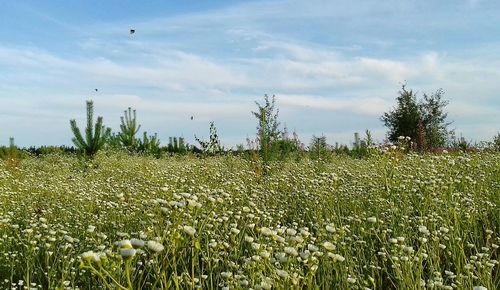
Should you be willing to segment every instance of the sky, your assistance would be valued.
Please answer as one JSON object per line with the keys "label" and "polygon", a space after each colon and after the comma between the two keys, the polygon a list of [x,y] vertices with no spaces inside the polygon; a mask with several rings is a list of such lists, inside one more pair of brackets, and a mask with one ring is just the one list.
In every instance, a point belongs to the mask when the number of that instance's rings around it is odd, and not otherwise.
{"label": "sky", "polygon": [[293,132],[307,145],[313,135],[327,137],[328,143],[351,144],[354,132],[371,131],[376,141],[383,142],[386,132],[379,117],[393,107],[402,83],[422,96],[442,88],[449,103],[446,109],[451,130],[471,141],[491,140],[500,128],[500,2],[495,0],[385,0],[338,0],[201,1],[197,0],[169,1],[94,0],[80,1],[54,0],[2,1],[0,9],[0,144],[7,145],[11,135],[19,146],[71,145],[70,119],[76,119],[81,128],[85,125],[85,100],[94,100],[95,116],[103,116],[105,125],[118,131],[121,115],[129,106],[136,110],[141,132],[157,133],[164,145],[170,136],[183,136],[188,143],[196,144],[194,136],[209,139],[209,122],[214,121],[222,143],[228,147],[246,143],[246,139],[255,137],[257,123],[251,112],[257,108],[255,102],[262,102],[264,94],[275,95],[281,124]]}

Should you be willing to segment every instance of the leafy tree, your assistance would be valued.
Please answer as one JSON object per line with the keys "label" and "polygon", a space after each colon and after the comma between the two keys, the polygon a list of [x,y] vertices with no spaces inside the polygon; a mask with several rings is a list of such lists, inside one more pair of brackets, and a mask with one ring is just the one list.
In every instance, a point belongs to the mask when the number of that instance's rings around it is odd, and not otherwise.
{"label": "leafy tree", "polygon": [[124,110],[124,116],[121,117],[121,123],[120,128],[121,132],[118,134],[118,138],[123,147],[124,147],[131,151],[135,149],[138,144],[138,141],[135,136],[139,130],[141,126],[137,124],[136,115],[136,110],[132,110],[129,106],[128,110]]}
{"label": "leafy tree", "polygon": [[264,97],[264,104],[262,104],[255,102],[258,108],[257,112],[252,112],[258,121],[257,132],[257,139],[259,146],[261,156],[265,163],[275,158],[278,150],[277,142],[280,138],[281,133],[279,129],[278,115],[279,111],[275,106],[275,96],[273,95],[271,100],[267,94]]}
{"label": "leafy tree", "polygon": [[93,119],[93,101],[86,101],[87,109],[87,125],[85,129],[85,139],[82,135],[76,123],[75,119],[70,120],[71,129],[74,135],[75,136],[71,139],[80,152],[82,152],[89,157],[93,157],[103,146],[106,142],[111,133],[111,129],[109,128],[106,129],[103,123],[103,119],[100,115],[97,119],[97,121],[94,126]]}
{"label": "leafy tree", "polygon": [[396,100],[398,104],[393,109],[385,113],[381,116],[381,120],[389,130],[387,134],[389,141],[396,143],[399,136],[409,137],[416,142],[419,149],[424,150],[428,148],[443,147],[449,139],[451,131],[448,131],[447,127],[450,123],[446,122],[447,113],[444,112],[444,108],[449,102],[442,100],[443,90],[441,89],[430,95],[424,94],[423,100],[418,101],[416,94],[411,90],[406,89],[406,85],[403,85]]}
{"label": "leafy tree", "polygon": [[424,94],[423,101],[419,105],[421,109],[421,117],[420,121],[422,122],[425,132],[425,137],[427,145],[431,147],[444,147],[453,133],[446,128],[452,123],[450,122],[446,122],[447,114],[443,109],[447,106],[449,102],[441,99],[444,93],[443,89],[438,89],[436,92],[430,95]]}

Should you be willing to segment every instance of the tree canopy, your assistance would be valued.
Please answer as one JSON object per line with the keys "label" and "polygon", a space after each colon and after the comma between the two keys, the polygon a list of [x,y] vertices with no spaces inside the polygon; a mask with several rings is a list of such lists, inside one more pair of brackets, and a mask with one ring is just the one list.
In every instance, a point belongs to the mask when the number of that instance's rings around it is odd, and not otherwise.
{"label": "tree canopy", "polygon": [[410,137],[420,150],[445,146],[452,133],[447,127],[452,123],[446,122],[447,114],[443,109],[448,105],[448,101],[442,99],[444,92],[441,88],[429,95],[424,93],[423,99],[418,100],[417,95],[413,90],[407,89],[404,83],[396,99],[397,105],[388,112],[386,112],[381,116],[381,120],[389,130],[387,134],[389,141],[396,142],[400,136]]}

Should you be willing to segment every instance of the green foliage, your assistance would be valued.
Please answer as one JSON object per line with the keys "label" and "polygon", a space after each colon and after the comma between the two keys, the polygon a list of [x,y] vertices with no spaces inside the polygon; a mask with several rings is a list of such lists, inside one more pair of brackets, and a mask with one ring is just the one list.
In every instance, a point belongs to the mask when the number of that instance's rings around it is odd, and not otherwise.
{"label": "green foliage", "polygon": [[147,135],[147,131],[143,133],[143,138],[138,140],[138,145],[137,150],[140,152],[152,155],[158,158],[160,158],[161,154],[160,141],[158,138],[156,132],[154,135],[150,136]]}
{"label": "green foliage", "polygon": [[4,146],[0,147],[0,158],[4,160],[6,165],[9,170],[18,170],[21,162],[21,159],[25,157],[22,151],[18,149],[16,145],[13,137],[9,137],[9,146],[7,147]]}
{"label": "green foliage", "polygon": [[64,154],[68,154],[70,155],[76,153],[76,151],[75,147],[61,146],[42,146],[38,147],[32,146],[28,148],[25,151],[32,155],[37,156],[47,155],[52,154],[57,154],[61,155]]}
{"label": "green foliage", "polygon": [[205,141],[195,136],[195,139],[199,144],[204,155],[215,155],[223,153],[224,151],[223,147],[220,144],[219,138],[217,132],[214,122],[210,122],[209,133],[210,131],[210,137],[208,141]]}
{"label": "green foliage", "polygon": [[328,145],[326,141],[326,136],[321,135],[323,136],[318,137],[313,135],[309,146],[309,150],[310,158],[314,160],[324,160],[328,155],[330,150]]}
{"label": "green foliage", "polygon": [[266,94],[264,97],[264,104],[262,104],[255,102],[258,108],[257,112],[252,112],[258,122],[257,131],[257,140],[259,147],[259,153],[265,164],[266,164],[270,161],[278,159],[279,147],[278,141],[280,140],[281,132],[279,129],[278,115],[279,111],[275,106],[275,96],[270,97]]}
{"label": "green foliage", "polygon": [[493,138],[493,142],[492,142],[494,150],[498,151],[499,153],[500,151],[500,133],[499,133]]}
{"label": "green foliage", "polygon": [[119,152],[112,154],[97,154],[94,160],[98,165],[82,170],[77,159],[67,155],[50,155],[25,159],[16,176],[0,161],[0,289],[20,289],[24,287],[42,289],[223,289],[398,289],[472,289],[476,286],[499,290],[500,200],[498,196],[500,154],[488,152],[473,154],[403,154],[390,150],[365,161],[335,155],[329,162],[270,162],[273,175],[258,179],[249,161],[231,155],[200,159],[186,157],[158,159]]}
{"label": "green foliage", "polygon": [[365,135],[364,139],[360,139],[358,133],[355,133],[355,142],[354,142],[352,150],[350,150],[348,154],[352,157],[357,158],[364,158],[370,156],[374,149],[372,148],[374,144],[371,132],[369,130],[365,130]]}
{"label": "green foliage", "polygon": [[85,139],[82,135],[81,132],[76,123],[75,119],[70,120],[71,129],[74,135],[72,141],[81,153],[88,157],[93,157],[104,145],[107,141],[111,133],[111,128],[106,128],[103,124],[103,119],[100,115],[97,119],[97,121],[94,126],[93,119],[93,101],[86,101],[87,108],[87,125],[85,129]]}
{"label": "green foliage", "polygon": [[139,130],[141,126],[137,124],[136,114],[136,110],[132,110],[129,106],[128,110],[124,110],[124,116],[120,117],[121,121],[120,129],[121,131],[117,136],[119,140],[123,147],[124,147],[130,151],[134,151],[138,144],[138,140],[135,136]]}
{"label": "green foliage", "polygon": [[411,90],[407,90],[404,84],[396,99],[397,103],[396,107],[381,116],[381,120],[389,130],[387,135],[390,142],[396,143],[400,136],[408,137],[417,142],[417,147],[422,150],[430,148],[435,148],[444,147],[450,138],[450,132],[447,128],[450,123],[445,122],[448,113],[444,113],[444,109],[449,102],[442,100],[443,90],[441,89],[430,95],[425,94],[422,100],[418,102],[416,94]]}

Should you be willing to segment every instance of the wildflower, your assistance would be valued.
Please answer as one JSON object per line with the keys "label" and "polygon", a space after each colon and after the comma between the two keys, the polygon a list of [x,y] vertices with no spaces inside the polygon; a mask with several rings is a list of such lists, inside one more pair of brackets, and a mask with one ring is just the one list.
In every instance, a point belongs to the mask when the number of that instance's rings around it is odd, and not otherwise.
{"label": "wildflower", "polygon": [[342,256],[338,254],[328,253],[328,256],[333,259],[334,262],[338,261],[340,262],[344,262],[345,260],[346,259]]}
{"label": "wildflower", "polygon": [[195,235],[196,231],[193,227],[189,226],[183,226],[183,228],[184,232],[193,237]]}
{"label": "wildflower", "polygon": [[121,248],[120,250],[120,254],[123,258],[127,259],[131,258],[135,256],[137,252],[135,249],[131,248]]}
{"label": "wildflower", "polygon": [[270,257],[270,253],[269,252],[264,250],[265,251],[261,251],[259,254],[261,257],[266,259]]}
{"label": "wildflower", "polygon": [[83,253],[82,252],[81,256],[83,260],[89,261],[93,259],[93,256],[96,254],[92,251],[88,251]]}
{"label": "wildflower", "polygon": [[144,246],[145,244],[146,243],[142,240],[138,239],[136,239],[135,238],[130,240],[131,245],[135,248],[139,248]]}
{"label": "wildflower", "polygon": [[414,250],[411,246],[404,246],[403,250],[407,253],[411,254],[412,252],[413,254]]}
{"label": "wildflower", "polygon": [[288,278],[289,276],[288,272],[287,272],[283,270],[278,269],[277,271],[276,269],[276,274],[281,277],[284,278]]}
{"label": "wildflower", "polygon": [[150,240],[150,241],[147,242],[147,247],[154,252],[160,252],[164,250],[164,246],[161,244],[155,241]]}
{"label": "wildflower", "polygon": [[258,243],[252,242],[251,245],[252,249],[256,250],[260,249],[261,245]]}
{"label": "wildflower", "polygon": [[121,248],[133,248],[133,247],[130,240],[124,240],[116,242],[115,241],[115,245],[117,245]]}
{"label": "wildflower", "polygon": [[266,227],[262,227],[260,230],[261,234],[265,235],[266,236],[271,236],[273,234],[272,230]]}
{"label": "wildflower", "polygon": [[373,217],[368,217],[366,220],[371,223],[376,223],[377,222],[377,218],[372,216]]}
{"label": "wildflower", "polygon": [[427,227],[422,225],[423,226],[419,226],[419,229],[418,227],[420,233],[427,234],[425,235],[430,235],[430,233]]}
{"label": "wildflower", "polygon": [[285,253],[286,253],[293,256],[298,256],[298,252],[295,248],[291,247],[285,247],[284,249]]}
{"label": "wildflower", "polygon": [[324,242],[323,245],[324,248],[329,251],[333,251],[335,249],[335,245],[334,245],[330,242]]}
{"label": "wildflower", "polygon": [[474,285],[473,290],[488,290],[486,287],[482,286],[475,286]]}

